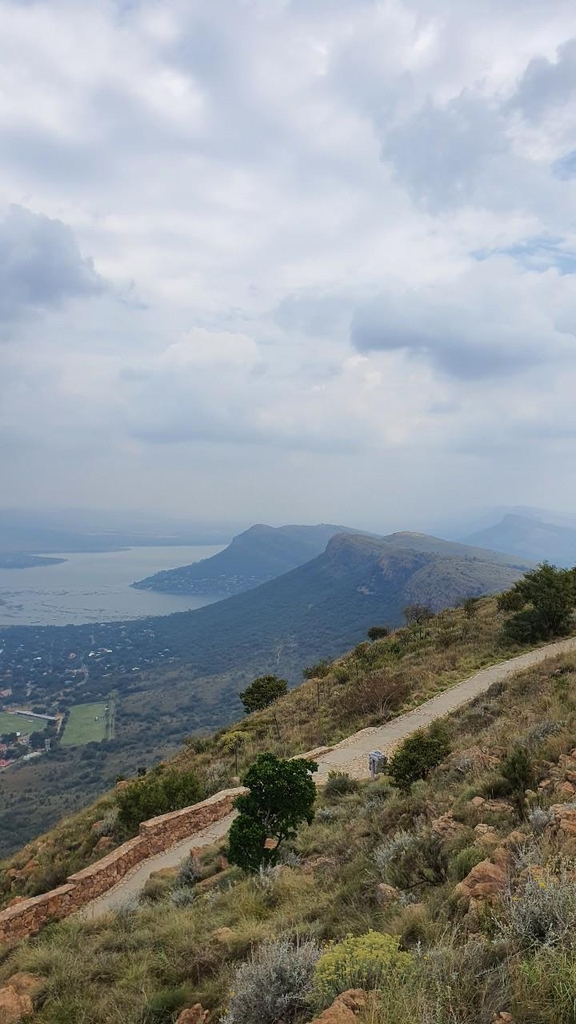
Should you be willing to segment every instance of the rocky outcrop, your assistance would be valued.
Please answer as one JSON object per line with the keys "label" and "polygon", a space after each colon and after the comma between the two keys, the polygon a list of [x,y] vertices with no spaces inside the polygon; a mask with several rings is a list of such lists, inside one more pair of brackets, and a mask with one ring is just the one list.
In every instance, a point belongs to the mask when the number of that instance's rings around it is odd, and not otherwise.
{"label": "rocky outcrop", "polygon": [[456,820],[451,811],[434,820],[430,825],[432,833],[443,841],[446,841],[454,839],[466,832],[468,827]]}
{"label": "rocky outcrop", "polygon": [[366,994],[364,990],[360,989],[346,991],[338,996],[331,1006],[325,1010],[319,1017],[315,1018],[312,1024],[356,1024],[356,1017],[366,1006]]}
{"label": "rocky outcrop", "polygon": [[45,894],[21,901],[0,912],[0,942],[9,942],[37,932],[47,923],[70,915],[113,887],[136,865],[161,852],[226,816],[232,809],[234,801],[244,790],[239,789],[221,791],[208,799],[192,806],[154,818],[141,824],[138,836],[125,843],[88,867],[70,876],[65,884]]}

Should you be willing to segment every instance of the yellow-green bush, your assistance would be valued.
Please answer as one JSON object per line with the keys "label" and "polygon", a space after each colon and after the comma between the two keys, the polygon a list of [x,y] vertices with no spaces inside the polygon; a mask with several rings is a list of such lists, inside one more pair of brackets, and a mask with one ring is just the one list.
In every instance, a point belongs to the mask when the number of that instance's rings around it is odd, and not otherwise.
{"label": "yellow-green bush", "polygon": [[328,948],[318,961],[314,974],[313,988],[315,998],[319,1005],[327,1005],[341,993],[351,988],[373,989],[388,986],[409,970],[413,962],[411,954],[399,951],[399,938],[371,930],[359,937],[349,936],[343,941]]}

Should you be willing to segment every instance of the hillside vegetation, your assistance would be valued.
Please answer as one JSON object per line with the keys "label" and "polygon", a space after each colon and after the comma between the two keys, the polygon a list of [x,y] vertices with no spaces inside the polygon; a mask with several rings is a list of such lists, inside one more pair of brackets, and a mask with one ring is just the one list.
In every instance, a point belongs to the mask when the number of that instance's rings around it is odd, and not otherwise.
{"label": "hillside vegetation", "polygon": [[[445,732],[450,750],[440,765],[402,794],[385,775],[365,784],[335,776],[318,797],[314,822],[301,828],[276,867],[250,877],[227,865],[224,846],[207,850],[177,870],[160,873],[148,882],[142,900],[92,923],[70,919],[5,952],[0,974],[2,984],[21,971],[35,977],[33,1021],[45,1024],[170,1024],[184,1007],[199,1003],[228,1024],[304,1024],[346,990],[357,990],[351,1002],[360,1024],[488,1024],[513,1020],[515,1024],[574,1024],[576,893],[574,858],[576,854],[576,659],[564,656],[501,684],[447,720]],[[467,622],[460,613],[443,616],[421,642],[433,661],[440,658],[439,631],[460,636],[443,654],[454,656]],[[486,600],[468,638],[493,636],[494,606]],[[423,669],[415,637],[402,658],[407,671]],[[285,697],[285,710],[298,697],[314,690],[313,684]],[[388,643],[375,645],[381,657],[391,657]],[[470,660],[481,657],[474,642],[468,645]],[[436,662],[441,674],[455,669]],[[510,767],[523,762],[521,777]]]}
{"label": "hillside vegetation", "polygon": [[[468,597],[507,589],[525,569],[516,559],[417,534],[402,533],[383,538],[338,533],[319,557],[261,586],[196,611],[123,623],[109,623],[94,627],[19,627],[1,631],[0,669],[6,664],[25,692],[37,655],[44,667],[37,694],[47,707],[104,701],[115,691],[115,738],[81,748],[55,750],[35,763],[0,774],[0,855],[10,853],[69,813],[82,807],[111,786],[118,773],[133,774],[139,766],[173,755],[188,735],[217,729],[242,716],[238,695],[255,676],[274,672],[294,685],[301,680],[302,668],[323,658],[334,659],[363,639],[374,622],[391,627],[402,625],[404,606],[419,602],[437,610],[454,605]],[[89,665],[89,680],[80,684],[62,683],[70,663],[70,652],[75,652],[75,665]]]}
{"label": "hillside vegetation", "polygon": [[[182,771],[194,771],[199,777],[206,795],[229,785],[234,778],[245,771],[259,753],[267,751],[286,757],[340,740],[361,727],[382,723],[390,716],[410,708],[475,671],[525,649],[503,635],[504,616],[494,599],[483,599],[466,608],[446,610],[423,624],[416,623],[372,644],[365,642],[327,668],[323,663],[310,667],[311,678],[266,710],[242,718],[233,726],[215,733],[211,738],[191,737],[172,762]],[[71,873],[101,856],[104,836],[107,850],[127,837],[115,827],[115,799],[110,793],[82,812],[61,822],[52,832],[31,843],[0,865],[0,889],[4,902],[17,895],[32,895],[56,886]]]}

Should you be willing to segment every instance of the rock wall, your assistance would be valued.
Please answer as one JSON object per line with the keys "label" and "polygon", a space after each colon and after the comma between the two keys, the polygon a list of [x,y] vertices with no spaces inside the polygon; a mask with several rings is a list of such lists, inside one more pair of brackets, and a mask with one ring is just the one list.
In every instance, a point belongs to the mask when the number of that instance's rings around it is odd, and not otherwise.
{"label": "rock wall", "polygon": [[68,916],[114,886],[134,867],[148,858],[164,851],[226,816],[232,810],[234,799],[245,790],[239,788],[221,791],[206,800],[186,808],[157,817],[141,823],[138,836],[130,840],[90,866],[70,876],[64,885],[47,893],[17,902],[0,913],[0,942],[10,942],[36,933],[48,922]]}

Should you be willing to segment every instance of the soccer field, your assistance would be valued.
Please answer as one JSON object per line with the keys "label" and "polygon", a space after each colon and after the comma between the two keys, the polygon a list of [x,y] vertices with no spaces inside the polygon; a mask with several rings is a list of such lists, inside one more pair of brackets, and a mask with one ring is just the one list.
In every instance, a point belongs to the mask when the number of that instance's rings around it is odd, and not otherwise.
{"label": "soccer field", "polygon": [[0,712],[0,735],[15,732],[21,732],[29,734],[32,732],[43,730],[48,723],[41,719],[28,718],[22,715],[14,715]]}
{"label": "soccer field", "polygon": [[[91,742],[98,742],[109,737],[109,718],[112,707],[111,702],[101,702],[97,703],[77,705],[71,708],[69,719],[66,725],[61,742],[61,746],[82,745]],[[108,713],[104,710],[107,706],[111,709]]]}

